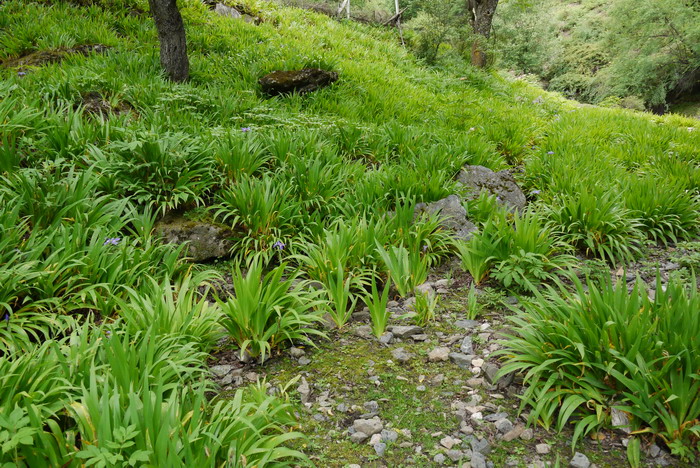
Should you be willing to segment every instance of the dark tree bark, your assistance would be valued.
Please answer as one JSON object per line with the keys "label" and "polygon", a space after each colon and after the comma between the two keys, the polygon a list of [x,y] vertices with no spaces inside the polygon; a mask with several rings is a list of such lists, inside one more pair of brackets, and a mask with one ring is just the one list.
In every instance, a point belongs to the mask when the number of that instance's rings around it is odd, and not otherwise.
{"label": "dark tree bark", "polygon": [[149,0],[149,6],[157,28],[160,45],[160,61],[162,66],[171,80],[177,82],[181,82],[187,80],[189,76],[189,63],[187,55],[186,38],[183,20],[179,11],[175,0]]}
{"label": "dark tree bark", "polygon": [[493,19],[499,0],[467,0],[467,4],[469,12],[472,29],[476,34],[483,37],[485,39],[477,38],[472,45],[472,51],[471,56],[472,64],[476,66],[483,67],[486,65],[487,61],[486,53],[483,46],[483,41],[489,38],[492,26]]}

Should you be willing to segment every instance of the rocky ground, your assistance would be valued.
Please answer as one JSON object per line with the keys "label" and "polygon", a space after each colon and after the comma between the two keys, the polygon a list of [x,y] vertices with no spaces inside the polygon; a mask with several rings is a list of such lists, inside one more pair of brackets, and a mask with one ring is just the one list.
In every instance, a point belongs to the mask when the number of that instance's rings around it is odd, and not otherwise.
{"label": "rocky ground", "polygon": [[[295,380],[288,392],[299,404],[300,429],[310,437],[305,450],[317,466],[340,467],[374,466],[534,467],[546,466],[595,467],[627,466],[626,452],[627,434],[616,430],[597,433],[571,448],[572,431],[568,428],[559,433],[527,424],[527,408],[519,414],[520,376],[508,376],[495,380],[499,362],[493,355],[509,330],[509,307],[517,307],[520,299],[488,286],[478,289],[480,313],[476,320],[465,319],[466,301],[470,279],[453,261],[434,272],[425,288],[433,289],[441,298],[437,319],[427,327],[420,328],[405,320],[393,320],[388,332],[378,340],[371,334],[368,312],[359,310],[342,330],[328,330],[331,339],[320,343],[318,348],[293,348],[262,366],[240,362],[231,350],[218,354],[212,368],[225,391],[264,378],[274,388],[280,388]],[[624,270],[614,270],[593,261],[582,264],[581,273],[608,270],[616,278],[626,275],[630,282],[638,276],[654,285],[658,264],[662,283],[671,275],[690,275],[690,268],[700,265],[700,241],[669,248],[653,248],[645,259]],[[688,466],[671,456],[661,442],[648,439],[644,445],[644,466]],[[411,298],[389,304],[396,318],[411,309]]]}

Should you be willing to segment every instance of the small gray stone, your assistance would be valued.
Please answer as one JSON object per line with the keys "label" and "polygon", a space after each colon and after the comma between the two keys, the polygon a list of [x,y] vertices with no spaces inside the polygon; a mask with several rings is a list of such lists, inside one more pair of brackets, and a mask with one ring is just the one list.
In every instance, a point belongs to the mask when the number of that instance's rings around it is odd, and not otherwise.
{"label": "small gray stone", "polygon": [[474,353],[472,340],[471,336],[468,335],[463,338],[460,348],[461,353],[469,355]]}
{"label": "small gray stone", "polygon": [[313,419],[319,422],[327,421],[327,418],[323,415],[319,413],[315,413],[312,417],[313,417]]}
{"label": "small gray stone", "polygon": [[382,442],[381,442],[374,445],[374,449],[377,455],[381,457],[383,456],[386,450],[386,444]]}
{"label": "small gray stone", "polygon": [[479,452],[473,451],[472,456],[470,463],[470,467],[473,468],[487,468],[487,465],[486,460],[483,454]]}
{"label": "small gray stone", "polygon": [[404,348],[400,347],[392,350],[391,353],[393,357],[393,358],[402,363],[406,363],[407,362],[412,358],[412,354],[406,352]]}
{"label": "small gray stone", "polygon": [[611,413],[611,421],[613,428],[617,429],[627,434],[631,434],[630,422],[627,413],[620,410],[616,408],[612,408]]}
{"label": "small gray stone", "polygon": [[379,342],[383,344],[389,344],[392,342],[394,337],[393,333],[389,332],[384,332],[379,339]]}
{"label": "small gray stone", "polygon": [[513,374],[511,373],[506,375],[502,377],[496,381],[496,376],[500,368],[496,365],[491,363],[485,363],[482,368],[487,382],[494,385],[498,386],[500,388],[504,388],[511,384],[513,380]]}
{"label": "small gray stone", "polygon": [[422,294],[430,296],[434,296],[435,292],[431,283],[430,282],[426,282],[424,283],[419,285],[415,287],[414,292],[417,294]]}
{"label": "small gray stone", "polygon": [[352,464],[348,465],[348,468],[363,468],[360,465],[356,464]]}
{"label": "small gray stone", "polygon": [[428,339],[428,335],[426,334],[416,334],[418,335],[413,335],[409,338],[412,339],[414,341],[418,342],[427,341]]}
{"label": "small gray stone", "polygon": [[339,403],[336,408],[338,412],[342,413],[346,413],[348,410],[347,405],[344,403]]}
{"label": "small gray stone", "polygon": [[439,288],[449,288],[452,284],[452,280],[448,279],[441,279],[434,282],[434,287]]}
{"label": "small gray stone", "polygon": [[392,430],[383,429],[381,432],[381,440],[386,443],[392,443],[396,442],[398,438],[398,434],[396,431]]}
{"label": "small gray stone", "polygon": [[648,452],[650,457],[655,458],[660,455],[661,450],[659,446],[655,444],[654,444],[649,448]]}
{"label": "small gray stone", "polygon": [[230,365],[215,365],[217,366],[212,366],[210,369],[213,374],[218,377],[223,377],[230,373],[230,372],[234,370],[234,366]]}
{"label": "small gray stone", "polygon": [[577,451],[570,461],[569,466],[573,468],[589,468],[591,464],[587,456]]}
{"label": "small gray stone", "polygon": [[545,443],[541,443],[536,445],[536,452],[541,455],[545,455],[549,453],[551,449],[549,445]]}
{"label": "small gray stone", "polygon": [[520,425],[519,425],[509,431],[505,434],[503,436],[503,440],[507,442],[509,442],[516,439],[516,438],[520,437],[524,430],[524,426]]}
{"label": "small gray stone", "polygon": [[463,369],[471,369],[471,362],[474,357],[473,355],[467,355],[460,353],[453,353],[455,352],[449,354],[449,359],[455,364],[459,367]]}
{"label": "small gray stone", "polygon": [[481,439],[473,438],[471,441],[471,448],[474,453],[480,453],[485,455],[491,452],[491,447],[487,439],[483,438]]}
{"label": "small gray stone", "polygon": [[460,460],[464,457],[464,453],[460,450],[452,449],[453,450],[448,450],[446,453],[447,457],[454,462],[456,462]]}
{"label": "small gray stone", "polygon": [[305,357],[301,357],[298,361],[299,364],[303,366],[310,364],[312,362],[309,358]]}
{"label": "small gray stone", "polygon": [[353,443],[360,444],[367,440],[369,437],[368,435],[362,432],[358,431],[355,431],[350,437],[350,439]]}
{"label": "small gray stone", "polygon": [[414,218],[418,216],[423,212],[430,214],[440,214],[440,227],[454,231],[456,237],[462,239],[467,240],[471,237],[471,233],[478,228],[467,219],[467,213],[460,198],[455,195],[451,195],[443,199],[428,204],[422,203],[415,204]]}
{"label": "small gray stone", "polygon": [[416,388],[416,389],[418,392],[422,392],[426,391],[426,386],[424,385],[418,385]]}
{"label": "small gray stone", "polygon": [[446,459],[445,455],[441,453],[438,453],[438,454],[434,456],[433,461],[435,463],[441,465],[445,463]]}
{"label": "small gray stone", "polygon": [[496,422],[500,420],[508,417],[508,414],[504,412],[497,412],[499,413],[494,413],[489,415],[484,418],[487,422]]}
{"label": "small gray stone", "polygon": [[421,334],[423,331],[423,329],[417,326],[394,326],[389,328],[390,330],[396,338],[407,338],[413,335]]}
{"label": "small gray stone", "polygon": [[380,433],[383,428],[383,425],[380,419],[375,417],[371,419],[357,419],[353,422],[353,426],[356,431],[365,433],[369,436]]}
{"label": "small gray stone", "polygon": [[532,439],[534,437],[534,433],[533,429],[530,428],[523,430],[520,435],[520,438],[527,441]]}
{"label": "small gray stone", "polygon": [[454,323],[455,327],[462,328],[469,330],[469,329],[473,329],[479,326],[479,322],[474,320],[458,320]]}
{"label": "small gray stone", "polygon": [[370,339],[373,337],[372,328],[368,325],[357,326],[353,331],[353,334],[361,338]]}
{"label": "small gray stone", "polygon": [[305,351],[303,349],[295,347],[291,347],[289,350],[291,357],[295,358],[299,358],[305,355]]}
{"label": "small gray stone", "polygon": [[298,392],[299,391],[302,404],[304,404],[308,402],[310,394],[311,394],[311,390],[310,386],[305,378],[306,377],[302,377],[301,382],[297,388]]}
{"label": "small gray stone", "polygon": [[509,420],[504,418],[505,419],[500,419],[496,421],[495,426],[498,431],[503,434],[507,433],[513,429],[513,425]]}
{"label": "small gray stone", "polygon": [[431,362],[447,361],[449,357],[450,352],[449,348],[445,347],[438,347],[429,352],[428,356],[428,360]]}
{"label": "small gray stone", "polygon": [[379,406],[377,402],[373,400],[374,401],[371,401],[365,402],[363,406],[364,406],[365,410],[371,413],[378,413],[379,411]]}

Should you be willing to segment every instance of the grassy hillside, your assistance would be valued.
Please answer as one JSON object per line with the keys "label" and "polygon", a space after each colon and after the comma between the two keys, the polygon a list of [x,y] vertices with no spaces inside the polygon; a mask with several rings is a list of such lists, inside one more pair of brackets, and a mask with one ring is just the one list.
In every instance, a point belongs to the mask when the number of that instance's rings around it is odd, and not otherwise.
{"label": "grassy hillside", "polygon": [[[0,460],[24,466],[80,466],[81,460],[102,466],[214,466],[305,459],[304,454],[283,447],[303,448],[290,395],[281,390],[271,397],[263,381],[229,398],[210,398],[216,389],[206,363],[212,350],[245,347],[253,357],[275,355],[291,343],[323,342],[317,323],[328,313],[340,328],[372,289],[390,282],[406,296],[447,256],[458,253],[475,283],[488,278],[504,290],[508,268],[528,263],[518,294],[531,295],[529,285],[552,284],[558,276],[548,265],[571,267],[571,255],[604,261],[617,268],[646,255],[651,244],[668,245],[697,237],[700,220],[700,128],[695,120],[583,106],[542,91],[522,81],[467,68],[458,77],[426,69],[401,47],[393,33],[262,2],[245,2],[245,9],[263,20],[257,25],[220,16],[196,0],[182,1],[191,65],[191,80],[183,85],[166,82],[159,67],[156,33],[144,1],[111,1],[105,7],[58,2],[7,1],[0,3],[0,286]],[[532,206],[521,219],[505,212],[492,197],[464,204],[481,231],[471,242],[455,241],[434,216],[413,220],[414,206],[463,192],[454,179],[464,164],[513,169]],[[153,228],[158,219],[178,213],[231,229],[232,260],[215,265],[184,262],[181,247],[161,243]],[[700,359],[697,343],[688,343],[683,333],[670,351],[687,357],[675,386],[690,385],[682,399],[692,410],[671,409],[680,427],[661,428],[654,422],[656,402],[634,422],[678,445],[678,454],[688,455],[697,439],[698,398],[692,375]],[[256,81],[271,70],[319,67],[338,71],[340,78],[333,86],[308,95],[267,98]],[[677,326],[689,333],[698,324],[689,311],[698,304],[687,274],[668,289],[688,296],[683,322],[655,324],[665,333]],[[604,412],[620,394],[607,389],[599,399]],[[574,422],[589,414],[579,401],[568,414]],[[430,326],[429,304],[425,302],[420,324]],[[652,386],[672,379],[661,371]],[[653,306],[668,314],[663,296]],[[219,286],[232,282],[236,298]],[[585,420],[588,430],[607,424]],[[536,239],[515,239],[526,231]]]}

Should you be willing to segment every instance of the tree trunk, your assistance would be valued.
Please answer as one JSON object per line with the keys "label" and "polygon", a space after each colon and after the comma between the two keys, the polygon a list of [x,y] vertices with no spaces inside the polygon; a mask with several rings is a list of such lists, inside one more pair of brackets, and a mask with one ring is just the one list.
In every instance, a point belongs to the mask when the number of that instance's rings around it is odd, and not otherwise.
{"label": "tree trunk", "polygon": [[484,67],[487,63],[487,59],[483,44],[484,41],[489,38],[493,19],[499,0],[467,0],[468,7],[470,16],[470,20],[473,32],[485,39],[478,38],[473,42],[471,56],[472,64],[479,67]]}
{"label": "tree trunk", "polygon": [[181,82],[187,80],[189,76],[189,64],[187,55],[186,38],[183,20],[177,7],[176,0],[149,0],[149,6],[157,28],[160,45],[160,61],[162,66],[171,80],[177,82]]}

